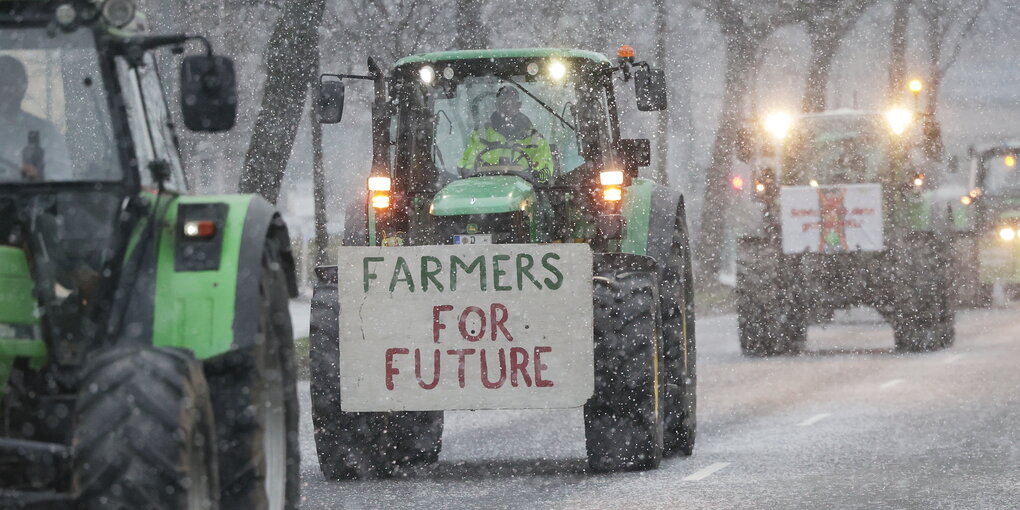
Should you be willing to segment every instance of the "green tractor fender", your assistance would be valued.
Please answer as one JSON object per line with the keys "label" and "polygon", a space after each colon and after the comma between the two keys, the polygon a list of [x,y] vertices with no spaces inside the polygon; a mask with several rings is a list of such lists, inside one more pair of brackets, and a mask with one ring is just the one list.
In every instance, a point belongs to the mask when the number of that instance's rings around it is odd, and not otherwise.
{"label": "green tractor fender", "polygon": [[621,213],[625,221],[624,235],[620,245],[620,252],[650,256],[661,264],[669,255],[672,245],[678,215],[685,215],[683,196],[679,191],[660,185],[648,179],[638,178],[625,190]]}
{"label": "green tractor fender", "polygon": [[[296,278],[287,227],[274,207],[262,198],[254,195],[230,195],[226,196],[181,196],[170,205],[161,227],[153,310],[153,344],[162,347],[177,347],[189,349],[200,359],[206,360],[236,350],[250,347],[256,343],[261,303],[260,283],[263,269],[263,255],[266,249],[278,249],[292,298],[297,294]],[[184,232],[186,222],[200,220],[215,223],[215,233],[209,238],[188,238]]]}

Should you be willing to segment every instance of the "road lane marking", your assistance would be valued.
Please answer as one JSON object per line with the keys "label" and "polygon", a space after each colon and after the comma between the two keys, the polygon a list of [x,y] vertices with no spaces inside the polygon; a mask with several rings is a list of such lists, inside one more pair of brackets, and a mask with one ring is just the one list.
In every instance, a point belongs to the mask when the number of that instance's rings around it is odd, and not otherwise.
{"label": "road lane marking", "polygon": [[683,481],[699,481],[728,466],[730,464],[726,462],[719,462],[710,465],[684,478]]}
{"label": "road lane marking", "polygon": [[880,386],[882,389],[886,389],[891,388],[895,386],[904,382],[904,379],[894,379],[884,383]]}
{"label": "road lane marking", "polygon": [[805,420],[797,425],[800,426],[810,426],[832,415],[829,413],[821,413]]}

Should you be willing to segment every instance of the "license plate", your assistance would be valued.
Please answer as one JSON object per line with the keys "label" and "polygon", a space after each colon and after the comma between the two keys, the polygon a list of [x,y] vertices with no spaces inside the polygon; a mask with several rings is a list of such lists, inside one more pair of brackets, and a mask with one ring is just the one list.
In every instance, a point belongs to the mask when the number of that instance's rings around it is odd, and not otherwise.
{"label": "license plate", "polygon": [[460,245],[487,245],[492,244],[492,234],[462,234],[462,235],[453,235],[453,244]]}

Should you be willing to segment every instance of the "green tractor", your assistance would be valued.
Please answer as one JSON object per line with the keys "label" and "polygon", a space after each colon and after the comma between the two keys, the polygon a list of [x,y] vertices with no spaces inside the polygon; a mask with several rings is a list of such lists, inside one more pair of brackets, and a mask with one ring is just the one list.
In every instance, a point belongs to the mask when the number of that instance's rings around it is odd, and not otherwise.
{"label": "green tractor", "polygon": [[993,300],[993,288],[996,284],[1003,285],[1008,294],[1016,294],[1020,286],[1020,180],[1018,166],[1020,143],[1006,143],[970,150],[971,162],[967,193],[959,198],[959,203],[952,204],[952,226],[956,235],[957,265],[955,276],[961,303],[973,306],[990,306]]}
{"label": "green tractor", "polygon": [[204,42],[203,53],[182,57],[180,90],[185,124],[192,130],[214,132],[232,128],[237,105],[231,60],[215,55],[204,38],[182,34],[146,35],[141,30],[142,19],[129,0],[0,1],[0,399],[0,507],[114,509],[157,508],[295,509],[298,499],[297,405],[289,299],[296,289],[286,225],[270,204],[255,196],[188,196],[182,164],[157,65],[157,50],[163,47],[179,55],[189,40]]}
{"label": "green tractor", "polygon": [[401,59],[386,74],[371,59],[367,76],[323,75],[319,99],[323,122],[340,121],[345,79],[367,79],[374,83],[373,160],[362,214],[349,215],[337,266],[319,267],[311,308],[311,391],[319,464],[327,479],[387,477],[408,467],[438,461],[445,410],[583,408],[588,464],[596,473],[656,468],[664,455],[691,454],[695,438],[696,373],[691,265],[683,197],[677,192],[638,176],[639,167],[650,164],[649,140],[621,138],[614,83],[634,81],[639,111],[665,110],[665,77],[624,47],[615,63],[597,52],[560,49],[471,50],[422,54]]}
{"label": "green tractor", "polygon": [[745,355],[764,356],[796,352],[804,346],[808,324],[830,320],[836,310],[860,306],[874,307],[893,327],[896,349],[903,351],[925,351],[943,348],[953,343],[955,318],[950,297],[950,247],[945,237],[937,234],[933,217],[930,180],[934,163],[925,157],[925,130],[910,111],[898,110],[882,113],[843,110],[796,117],[772,116],[764,123],[770,137],[771,164],[757,170],[752,189],[763,207],[759,226],[738,240],[736,293],[740,344]]}

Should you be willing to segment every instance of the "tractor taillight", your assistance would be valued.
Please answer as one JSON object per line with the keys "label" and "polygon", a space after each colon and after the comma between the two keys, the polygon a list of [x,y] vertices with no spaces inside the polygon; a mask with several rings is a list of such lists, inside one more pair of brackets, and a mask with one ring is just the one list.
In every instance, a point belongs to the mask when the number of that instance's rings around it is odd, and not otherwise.
{"label": "tractor taillight", "polygon": [[215,236],[216,232],[216,222],[209,220],[195,220],[185,222],[183,226],[183,236],[191,238],[210,238]]}

